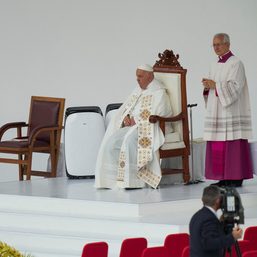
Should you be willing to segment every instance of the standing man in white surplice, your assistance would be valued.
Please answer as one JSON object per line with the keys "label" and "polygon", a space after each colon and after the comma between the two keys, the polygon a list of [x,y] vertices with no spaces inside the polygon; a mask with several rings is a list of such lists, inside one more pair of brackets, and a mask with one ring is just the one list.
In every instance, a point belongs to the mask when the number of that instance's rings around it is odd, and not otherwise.
{"label": "standing man in white surplice", "polygon": [[248,141],[251,137],[252,132],[251,123],[251,114],[248,87],[243,63],[230,51],[230,39],[228,35],[224,33],[219,33],[214,36],[213,41],[213,47],[215,52],[218,56],[218,61],[211,66],[208,78],[203,78],[202,82],[204,89],[203,93],[206,105],[206,109],[204,133],[204,138],[207,142],[206,155],[206,164],[205,175],[207,179],[220,180],[214,185],[223,186],[241,186],[244,179],[249,179],[253,177],[253,172],[249,146]]}

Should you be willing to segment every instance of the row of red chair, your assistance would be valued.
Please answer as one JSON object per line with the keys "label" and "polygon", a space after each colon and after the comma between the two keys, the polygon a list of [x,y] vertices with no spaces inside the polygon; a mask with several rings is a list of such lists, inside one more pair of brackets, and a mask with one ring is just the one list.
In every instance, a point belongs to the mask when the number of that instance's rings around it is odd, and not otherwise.
{"label": "row of red chair", "polygon": [[[122,243],[120,251],[120,257],[185,257],[190,257],[189,238],[189,234],[185,233],[179,233],[177,234],[171,234],[166,237],[164,242],[164,246],[152,247],[147,248],[147,240],[144,238],[131,238],[125,239]],[[243,240],[238,241],[239,247],[241,251],[243,257],[257,257],[257,226],[253,227],[248,227],[245,231]],[[83,247],[82,257],[108,257],[108,244],[105,242],[88,243]],[[226,257],[232,256],[233,257],[238,257],[234,245],[231,249],[231,255],[227,251]]]}
{"label": "row of red chair", "polygon": [[[252,226],[245,229],[243,240],[239,240],[238,243],[240,250],[242,254],[242,257],[257,257],[257,226]],[[226,257],[231,257],[229,256],[235,257],[239,256],[238,255],[235,248],[235,246],[234,244],[231,248],[231,256],[229,252],[226,253]]]}

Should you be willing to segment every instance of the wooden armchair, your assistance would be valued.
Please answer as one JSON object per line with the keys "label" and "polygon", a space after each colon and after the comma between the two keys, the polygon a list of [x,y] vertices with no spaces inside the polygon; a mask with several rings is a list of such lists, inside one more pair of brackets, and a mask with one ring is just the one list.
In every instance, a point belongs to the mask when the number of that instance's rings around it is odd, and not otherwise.
{"label": "wooden armchair", "polygon": [[[59,98],[32,96],[31,100],[29,120],[28,124],[21,122],[7,123],[0,128],[0,153],[14,154],[18,154],[18,159],[0,158],[0,162],[5,163],[19,164],[19,180],[23,180],[23,176],[26,175],[26,179],[30,181],[31,176],[56,177],[57,166],[61,134],[65,99]],[[45,153],[49,153],[51,157],[51,171],[49,172],[31,170],[32,164],[32,158],[33,152]],[[6,131],[13,128],[17,128],[17,137],[13,139],[2,141],[2,137]],[[27,126],[27,136],[22,136],[22,128]]]}
{"label": "wooden armchair", "polygon": [[[179,55],[175,56],[171,50],[165,50],[163,54],[159,54],[160,60],[156,61],[154,68],[154,72],[155,78],[161,81],[165,87],[169,96],[173,112],[173,117],[162,117],[154,115],[149,118],[150,122],[154,123],[159,122],[159,125],[163,132],[165,137],[165,144],[159,149],[160,159],[175,157],[182,157],[182,169],[174,169],[170,168],[161,170],[163,175],[181,173],[183,173],[183,179],[186,184],[190,180],[189,167],[189,158],[190,150],[188,120],[187,103],[186,84],[186,74],[187,70],[181,67],[178,61]],[[166,133],[165,128],[167,128],[167,123],[172,124],[173,132],[171,133]]]}

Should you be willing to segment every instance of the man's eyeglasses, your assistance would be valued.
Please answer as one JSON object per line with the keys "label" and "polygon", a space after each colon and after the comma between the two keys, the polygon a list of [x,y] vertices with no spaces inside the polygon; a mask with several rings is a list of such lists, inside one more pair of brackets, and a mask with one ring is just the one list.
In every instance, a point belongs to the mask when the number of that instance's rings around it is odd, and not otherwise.
{"label": "man's eyeglasses", "polygon": [[226,43],[220,43],[216,44],[213,44],[212,47],[215,48],[215,47],[219,47],[225,44]]}

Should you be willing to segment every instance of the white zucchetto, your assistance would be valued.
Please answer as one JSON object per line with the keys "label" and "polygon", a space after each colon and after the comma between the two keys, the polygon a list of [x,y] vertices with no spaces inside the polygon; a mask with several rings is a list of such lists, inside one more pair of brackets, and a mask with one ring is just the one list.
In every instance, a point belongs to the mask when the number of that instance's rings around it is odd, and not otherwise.
{"label": "white zucchetto", "polygon": [[136,68],[138,69],[150,72],[154,72],[153,71],[152,65],[151,67],[149,64],[142,64],[144,65],[140,65]]}

